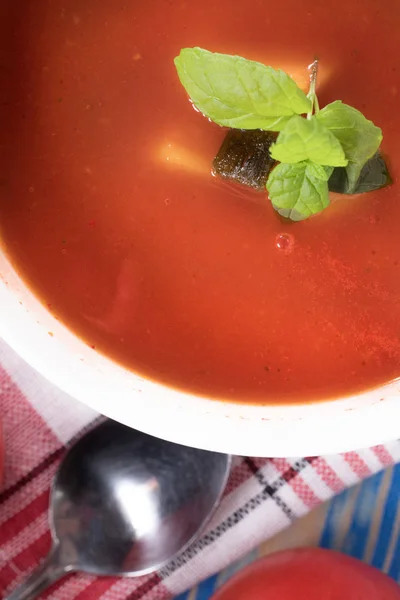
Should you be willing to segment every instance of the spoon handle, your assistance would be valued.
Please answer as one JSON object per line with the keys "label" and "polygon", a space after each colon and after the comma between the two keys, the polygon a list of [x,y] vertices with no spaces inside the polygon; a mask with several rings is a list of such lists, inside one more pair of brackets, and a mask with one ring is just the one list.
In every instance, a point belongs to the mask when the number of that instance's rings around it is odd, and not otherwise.
{"label": "spoon handle", "polygon": [[54,547],[52,550],[35,571],[27,578],[23,584],[12,592],[3,600],[32,600],[35,598],[56,581],[67,573],[68,569],[58,563],[58,553]]}

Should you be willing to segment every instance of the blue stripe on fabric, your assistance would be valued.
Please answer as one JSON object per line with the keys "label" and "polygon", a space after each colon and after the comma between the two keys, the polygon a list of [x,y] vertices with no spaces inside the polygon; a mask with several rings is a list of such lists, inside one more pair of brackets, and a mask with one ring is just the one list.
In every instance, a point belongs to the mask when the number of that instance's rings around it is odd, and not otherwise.
{"label": "blue stripe on fabric", "polygon": [[346,490],[332,500],[329,506],[324,526],[323,532],[322,532],[319,545],[324,548],[335,548],[335,538],[337,534],[339,524],[345,511],[348,502],[354,490]]}
{"label": "blue stripe on fabric", "polygon": [[194,600],[208,600],[214,592],[216,588],[217,579],[217,575],[214,575],[201,583],[198,587],[197,593]]}
{"label": "blue stripe on fabric", "polygon": [[400,574],[400,536],[398,536],[397,539],[391,563],[387,574],[398,582],[399,582]]}
{"label": "blue stripe on fabric", "polygon": [[188,600],[190,592],[186,592],[174,598],[174,600]]}
{"label": "blue stripe on fabric", "polygon": [[383,509],[383,514],[378,537],[372,561],[373,566],[379,569],[383,567],[391,537],[392,531],[396,516],[400,483],[400,464],[393,468],[390,486]]}
{"label": "blue stripe on fabric", "polygon": [[381,484],[385,473],[382,471],[371,478],[363,481],[358,492],[353,511],[353,518],[345,537],[341,550],[347,554],[362,560],[364,557],[369,536],[371,524],[376,507]]}

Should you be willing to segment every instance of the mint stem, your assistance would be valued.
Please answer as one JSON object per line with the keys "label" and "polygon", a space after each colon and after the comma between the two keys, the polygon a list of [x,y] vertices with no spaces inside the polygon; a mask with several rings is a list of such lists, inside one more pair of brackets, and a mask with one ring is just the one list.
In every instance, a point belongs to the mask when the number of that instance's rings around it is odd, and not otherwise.
{"label": "mint stem", "polygon": [[318,59],[315,59],[309,66],[308,68],[310,72],[310,88],[307,96],[311,101],[311,108],[307,115],[307,119],[311,118],[314,112],[316,115],[319,111],[319,106],[318,99],[316,93],[316,86],[318,70]]}

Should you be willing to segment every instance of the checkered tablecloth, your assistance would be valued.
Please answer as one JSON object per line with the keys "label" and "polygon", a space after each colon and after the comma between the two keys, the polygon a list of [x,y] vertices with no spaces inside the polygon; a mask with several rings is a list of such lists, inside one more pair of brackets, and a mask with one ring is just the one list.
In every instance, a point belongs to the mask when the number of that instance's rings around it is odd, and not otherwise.
{"label": "checkered tablecloth", "polygon": [[[238,560],[336,494],[400,460],[400,442],[394,442],[388,445],[327,457],[306,457],[273,459],[244,457],[236,458],[222,504],[203,536],[184,554],[161,570],[149,576],[133,579],[98,579],[82,574],[60,581],[46,596],[53,600],[164,600],[179,594]],[[29,574],[48,551],[50,543],[47,514],[50,483],[70,441],[98,415],[51,385],[29,367],[4,343],[0,341],[0,411],[6,439],[6,480],[0,499],[0,591],[4,597]]]}
{"label": "checkered tablecloth", "polygon": [[290,548],[311,546],[331,549],[342,552],[367,563],[382,571],[400,584],[400,463],[382,471],[337,495],[329,502],[322,504],[287,528],[220,572],[211,576],[190,590],[180,595],[174,600],[206,600],[235,573],[258,558]]}

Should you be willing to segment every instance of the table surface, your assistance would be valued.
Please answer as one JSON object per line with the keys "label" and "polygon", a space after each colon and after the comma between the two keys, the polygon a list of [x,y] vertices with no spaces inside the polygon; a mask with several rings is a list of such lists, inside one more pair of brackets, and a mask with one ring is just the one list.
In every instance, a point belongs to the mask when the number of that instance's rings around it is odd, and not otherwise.
{"label": "table surface", "polygon": [[238,570],[257,558],[282,549],[301,546],[318,546],[341,551],[377,567],[400,583],[400,464],[369,478],[358,486],[348,489],[328,503],[319,507],[295,523],[289,528],[264,544],[238,562],[207,580],[192,590],[179,596],[174,600],[208,600],[216,589],[220,586]]}

